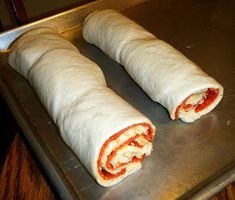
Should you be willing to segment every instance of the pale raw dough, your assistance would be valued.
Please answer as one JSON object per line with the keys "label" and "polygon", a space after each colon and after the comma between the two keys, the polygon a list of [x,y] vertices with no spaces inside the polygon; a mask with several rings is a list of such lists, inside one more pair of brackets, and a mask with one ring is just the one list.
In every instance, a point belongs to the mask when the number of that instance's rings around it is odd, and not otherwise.
{"label": "pale raw dough", "polygon": [[[94,44],[107,54],[113,59],[118,62],[120,62],[120,54],[125,45],[129,43],[130,41],[138,39],[146,38],[150,39],[155,38],[155,36],[131,20],[121,15],[117,12],[112,10],[106,9],[108,10],[96,11],[92,13],[85,19],[83,29],[83,37],[90,43]],[[109,23],[111,19],[112,23]]]}
{"label": "pale raw dough", "polygon": [[209,112],[219,103],[223,95],[223,87],[214,79],[201,70],[196,64],[191,61],[178,51],[164,41],[160,40],[143,28],[131,20],[114,10],[109,9],[92,12],[85,20],[83,27],[83,36],[88,42],[97,46],[98,47],[117,62],[123,65],[126,70],[130,75],[153,100],[163,105],[169,112],[171,119],[175,119],[176,108],[188,97],[193,94],[205,90],[209,88],[218,89],[219,93],[217,98],[211,105],[199,112],[185,112],[180,115],[181,119],[186,122],[192,122]]}
{"label": "pale raw dough", "polygon": [[33,66],[33,65],[42,55],[51,50],[56,49],[69,49],[74,51],[78,51],[78,49],[72,45],[69,41],[66,40],[62,37],[54,30],[50,28],[36,28],[29,32],[24,33],[23,35],[10,46],[11,52],[10,56],[9,57],[9,64],[14,68],[27,79],[27,74],[29,70],[29,68]]}
{"label": "pale raw dough", "polygon": [[[39,28],[27,33],[22,36],[11,45],[11,52],[9,58],[9,64],[27,79],[33,87],[41,101],[59,128],[62,137],[68,146],[72,149],[99,184],[106,186],[110,186],[117,183],[130,174],[141,168],[141,162],[134,163],[126,165],[126,172],[117,178],[105,179],[97,172],[99,167],[97,161],[103,144],[113,135],[126,128],[136,124],[147,123],[154,132],[154,127],[148,118],[147,118],[117,95],[110,89],[106,86],[106,82],[102,71],[97,65],[85,57],[70,43],[53,30],[46,28]],[[146,153],[150,154],[152,148]]]}

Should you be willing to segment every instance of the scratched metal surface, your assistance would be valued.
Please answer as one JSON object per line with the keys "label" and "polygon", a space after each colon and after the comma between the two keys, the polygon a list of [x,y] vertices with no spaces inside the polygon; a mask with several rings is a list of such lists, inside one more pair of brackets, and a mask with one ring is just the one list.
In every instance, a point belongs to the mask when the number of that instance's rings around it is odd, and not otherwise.
{"label": "scratched metal surface", "polygon": [[[227,184],[235,180],[235,66],[235,12],[235,2],[222,0],[214,1],[200,1],[152,0],[141,3],[134,1],[131,7],[121,11],[143,26],[158,37],[166,41],[182,52],[188,57],[199,65],[209,74],[220,82],[225,87],[225,94],[223,99],[216,109],[193,124],[186,124],[180,121],[171,121],[166,110],[157,103],[152,102],[120,66],[105,55],[95,47],[86,43],[81,36],[81,25],[71,23],[69,30],[56,27],[61,32],[80,49],[82,53],[100,65],[106,77],[109,86],[117,93],[149,117],[157,127],[157,134],[154,144],[154,150],[151,156],[144,161],[142,169],[119,184],[110,188],[103,188],[96,183],[61,139],[54,124],[48,116],[31,88],[26,81],[6,64],[6,56],[2,55],[0,70],[0,78],[1,92],[14,112],[15,116],[22,128],[25,136],[38,157],[48,176],[62,199],[177,199],[184,199],[188,198],[195,199],[206,199],[217,192]],[[101,7],[108,7],[112,6],[103,2]],[[89,10],[96,9],[100,6],[94,6]],[[10,32],[3,36],[9,35],[14,33]]]}

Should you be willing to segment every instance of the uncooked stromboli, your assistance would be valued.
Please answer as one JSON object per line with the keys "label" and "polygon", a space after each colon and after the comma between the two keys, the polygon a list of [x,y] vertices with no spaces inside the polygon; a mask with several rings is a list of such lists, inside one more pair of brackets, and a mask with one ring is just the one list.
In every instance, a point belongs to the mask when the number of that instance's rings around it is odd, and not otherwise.
{"label": "uncooked stromboli", "polygon": [[155,133],[155,128],[149,120],[106,86],[106,82],[102,71],[97,65],[83,56],[73,45],[63,38],[54,30],[47,28],[39,28],[31,31],[24,34],[11,45],[11,52],[9,56],[9,64],[27,79],[35,90],[41,101],[59,128],[62,138],[75,153],[84,165],[97,181],[100,184],[104,186],[110,186],[117,183],[130,174],[141,168],[141,161],[152,152],[152,144]]}
{"label": "uncooked stromboli", "polygon": [[124,66],[126,70],[130,75],[152,99],[154,101],[158,102],[168,109],[171,119],[175,119],[179,118],[186,122],[192,122],[209,112],[219,103],[223,95],[223,88],[216,80],[209,76],[204,72],[195,64],[188,59],[182,54],[164,41],[160,40],[143,28],[118,12],[113,10],[108,9],[93,12],[85,18],[83,29],[83,37],[90,43],[95,45],[116,61]]}

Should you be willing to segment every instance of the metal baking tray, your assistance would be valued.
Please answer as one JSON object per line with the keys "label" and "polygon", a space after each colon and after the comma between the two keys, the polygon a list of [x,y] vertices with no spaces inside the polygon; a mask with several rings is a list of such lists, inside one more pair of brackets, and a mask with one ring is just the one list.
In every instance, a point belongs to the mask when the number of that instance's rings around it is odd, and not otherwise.
{"label": "metal baking tray", "polygon": [[[235,53],[235,47],[234,42],[235,28],[234,24],[235,18],[234,12],[235,4],[228,5],[225,1],[175,1],[151,0],[147,1],[139,0],[100,0],[18,28],[0,34],[0,47],[1,51],[0,68],[0,92],[8,104],[22,130],[24,136],[33,150],[53,186],[61,199],[150,199],[207,199],[231,182],[235,180]],[[60,137],[57,129],[27,81],[10,67],[7,63],[7,55],[5,51],[10,43],[23,32],[33,27],[54,27],[80,49],[83,54],[98,64],[102,69],[106,77],[109,86],[117,93],[151,119],[157,128],[157,134],[154,143],[154,150],[151,156],[145,159],[142,169],[115,186],[109,188],[105,188],[97,184],[70,149],[64,144]],[[84,41],[81,34],[82,22],[85,16],[92,11],[100,8],[110,8],[117,9],[140,24],[158,37],[166,41],[182,52],[220,82],[225,87],[225,94],[220,104],[213,111],[192,124],[187,124],[180,121],[170,121],[167,111],[160,105],[151,100],[128,75],[122,67],[108,57],[98,49]]]}

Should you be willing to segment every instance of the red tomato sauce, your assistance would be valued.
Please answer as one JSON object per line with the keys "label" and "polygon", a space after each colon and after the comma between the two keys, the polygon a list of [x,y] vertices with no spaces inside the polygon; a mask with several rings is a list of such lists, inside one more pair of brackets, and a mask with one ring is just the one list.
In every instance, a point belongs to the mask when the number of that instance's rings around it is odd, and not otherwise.
{"label": "red tomato sauce", "polygon": [[[202,104],[200,104],[196,105],[194,109],[196,113],[201,111],[203,110],[212,104],[218,96],[219,92],[219,90],[217,89],[210,88],[205,92],[205,96]],[[190,104],[185,104],[187,100],[191,97],[191,95],[185,99],[177,108],[175,114],[175,118],[178,119],[179,117],[179,111],[182,107],[185,111],[186,110],[192,107],[192,105]]]}
{"label": "red tomato sauce", "polygon": [[195,112],[199,112],[211,105],[215,100],[218,97],[219,91],[218,89],[211,89],[209,88],[206,92],[206,98],[205,98],[203,103],[198,105],[195,109]]}
{"label": "red tomato sauce", "polygon": [[[140,125],[144,126],[148,128],[148,133],[147,135],[143,134],[144,137],[150,142],[152,142],[154,137],[154,129],[147,123],[142,123],[138,124],[135,124],[124,129],[120,131],[112,136],[105,142],[100,151],[97,163],[98,171],[101,176],[106,180],[113,179],[125,174],[126,170],[125,168],[121,169],[121,171],[115,174],[110,173],[101,167],[101,159],[103,155],[105,150],[110,142],[111,142],[117,139],[125,132],[129,129],[133,128],[139,125]],[[133,142],[134,146],[138,146],[136,147],[142,146],[137,143],[139,142],[133,141],[140,135],[136,134],[136,136],[132,137],[126,141],[118,147],[113,150],[108,156],[107,160],[106,165],[107,168],[112,170],[114,168],[109,162],[115,155],[118,149],[122,148],[124,145],[129,144]],[[145,155],[143,155],[142,158],[138,158],[134,157],[130,162],[126,163],[119,163],[117,167],[122,167],[125,165],[130,164],[128,163],[138,162],[144,159]]]}

